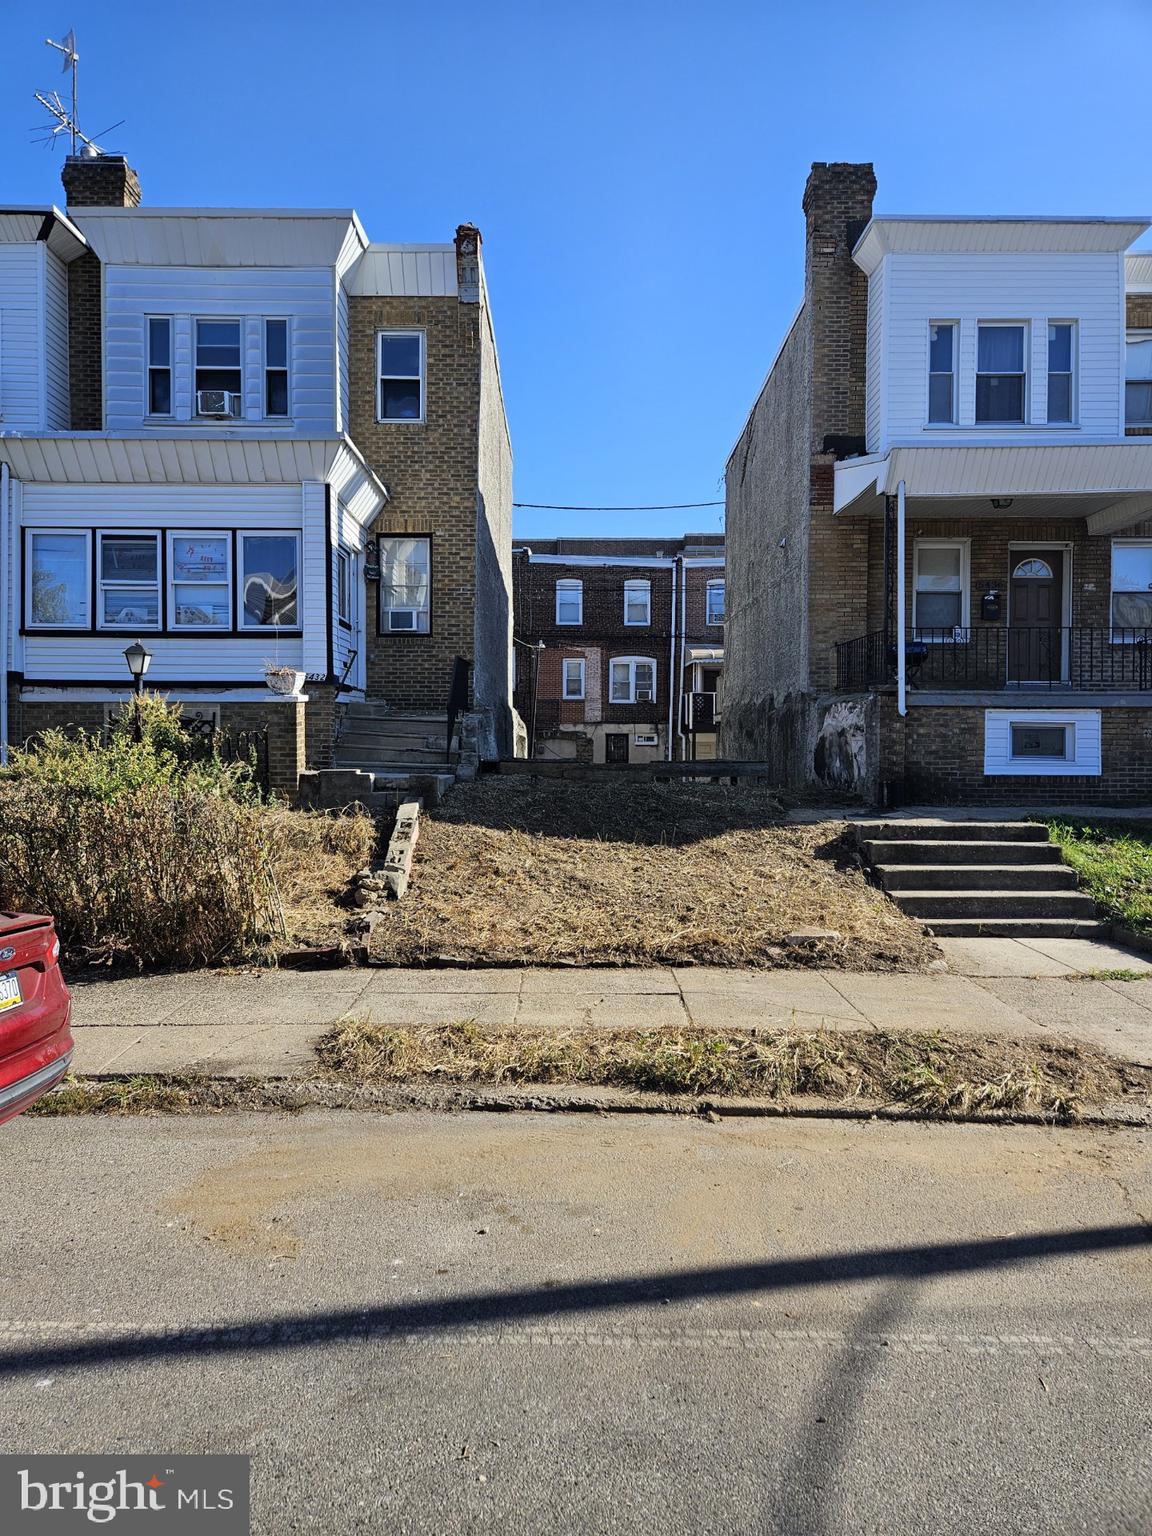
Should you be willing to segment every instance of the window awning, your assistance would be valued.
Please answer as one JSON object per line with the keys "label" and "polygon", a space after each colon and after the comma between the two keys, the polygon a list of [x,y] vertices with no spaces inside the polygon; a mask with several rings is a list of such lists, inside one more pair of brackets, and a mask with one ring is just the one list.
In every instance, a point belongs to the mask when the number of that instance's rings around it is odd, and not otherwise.
{"label": "window awning", "polygon": [[687,661],[694,663],[722,663],[724,659],[724,648],[720,646],[688,646],[687,651]]}

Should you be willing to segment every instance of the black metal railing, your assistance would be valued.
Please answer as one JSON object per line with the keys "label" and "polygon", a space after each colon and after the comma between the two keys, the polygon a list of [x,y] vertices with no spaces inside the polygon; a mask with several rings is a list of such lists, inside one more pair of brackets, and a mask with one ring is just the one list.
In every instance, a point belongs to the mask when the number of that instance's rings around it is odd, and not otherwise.
{"label": "black metal railing", "polygon": [[[909,632],[905,650],[908,685],[920,690],[1072,689],[1111,692],[1152,692],[1152,629],[976,625],[954,629],[918,629]],[[895,639],[878,631],[836,645],[837,688],[851,692],[896,681]]]}

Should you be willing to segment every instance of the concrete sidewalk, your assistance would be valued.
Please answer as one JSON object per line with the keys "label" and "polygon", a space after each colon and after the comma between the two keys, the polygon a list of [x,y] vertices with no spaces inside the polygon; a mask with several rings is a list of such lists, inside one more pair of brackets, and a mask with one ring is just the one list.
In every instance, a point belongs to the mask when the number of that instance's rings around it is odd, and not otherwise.
{"label": "concrete sidewalk", "polygon": [[[940,1029],[1027,1036],[1068,1034],[1131,1061],[1152,1066],[1152,961],[1109,945],[1080,940],[943,940],[948,973],[909,975],[795,969],[770,971],[704,967],[637,969],[381,969],[235,974],[204,973],[74,984],[75,1071],[87,1075],[197,1071],[220,1075],[296,1076],[311,1070],[315,1042],[328,1027],[349,1016],[384,1024],[437,1024],[471,1020],[500,1027],[653,1026]],[[1135,971],[1148,980],[1093,979],[1091,972]]]}

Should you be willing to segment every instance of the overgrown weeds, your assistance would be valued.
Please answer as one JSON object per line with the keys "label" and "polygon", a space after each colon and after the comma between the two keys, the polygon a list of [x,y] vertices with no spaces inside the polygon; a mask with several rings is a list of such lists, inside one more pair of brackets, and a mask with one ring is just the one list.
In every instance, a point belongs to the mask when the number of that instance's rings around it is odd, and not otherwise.
{"label": "overgrown weeds", "polygon": [[1145,821],[1112,821],[1103,818],[1090,820],[1051,820],[1046,823],[1053,839],[1059,843],[1068,862],[1077,871],[1082,885],[1106,916],[1136,932],[1152,935],[1152,823]]}

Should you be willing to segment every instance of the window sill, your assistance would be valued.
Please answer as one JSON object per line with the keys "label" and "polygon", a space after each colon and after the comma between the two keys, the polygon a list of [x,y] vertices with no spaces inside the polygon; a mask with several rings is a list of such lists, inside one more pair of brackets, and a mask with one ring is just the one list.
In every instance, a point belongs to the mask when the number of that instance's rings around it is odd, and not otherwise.
{"label": "window sill", "polygon": [[923,423],[922,431],[933,433],[986,432],[1048,432],[1059,433],[1078,432],[1082,430],[1080,424],[1076,423],[1045,422],[1041,423],[1019,422],[983,422],[975,421],[971,423]]}
{"label": "window sill", "polygon": [[385,418],[375,417],[375,424],[385,426],[426,426],[426,418]]}

